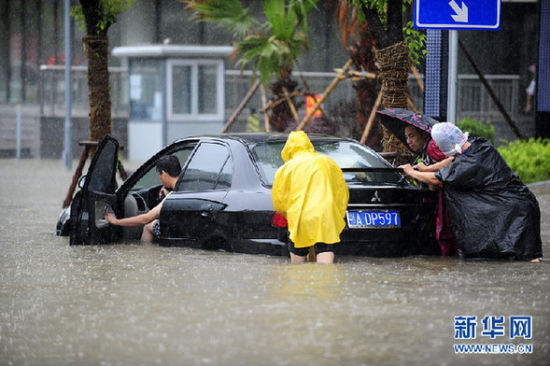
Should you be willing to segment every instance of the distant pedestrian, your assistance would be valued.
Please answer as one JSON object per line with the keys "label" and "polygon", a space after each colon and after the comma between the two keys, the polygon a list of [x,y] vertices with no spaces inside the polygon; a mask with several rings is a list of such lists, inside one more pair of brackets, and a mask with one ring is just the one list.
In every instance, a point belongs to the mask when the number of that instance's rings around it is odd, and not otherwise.
{"label": "distant pedestrian", "polygon": [[524,108],[525,113],[529,113],[533,111],[533,103],[536,85],[535,76],[536,78],[536,67],[534,64],[529,66],[529,71],[532,75],[532,79],[526,89],[526,103],[525,110]]}
{"label": "distant pedestrian", "polygon": [[522,182],[506,163],[495,148],[486,139],[478,138],[468,141],[466,135],[451,122],[434,124],[431,131],[432,137],[441,151],[447,156],[454,156],[454,160],[448,165],[435,172],[421,172],[416,170],[409,164],[401,166],[406,175],[429,184],[442,185],[447,203],[452,230],[461,256],[465,258],[507,258],[540,262],[542,255],[540,231],[540,211],[538,203],[534,195]]}
{"label": "distant pedestrian", "polygon": [[306,134],[302,131],[290,133],[281,155],[285,163],[276,173],[272,189],[272,197],[275,210],[287,218],[290,235],[289,249],[292,263],[304,262],[309,251],[309,247],[313,246],[317,255],[317,263],[334,263],[334,244],[340,242],[340,234],[346,225],[344,218],[346,213],[349,196],[349,191],[340,168],[330,157],[315,152],[314,147]]}

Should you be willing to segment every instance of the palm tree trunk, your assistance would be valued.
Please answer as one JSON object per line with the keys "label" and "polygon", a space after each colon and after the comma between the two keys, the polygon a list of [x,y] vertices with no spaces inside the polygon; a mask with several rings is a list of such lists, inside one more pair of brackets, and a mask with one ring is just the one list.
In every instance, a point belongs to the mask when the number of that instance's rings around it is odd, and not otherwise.
{"label": "palm tree trunk", "polygon": [[[391,108],[407,108],[408,83],[408,72],[410,64],[407,44],[403,41],[377,51],[376,57],[380,70],[384,92],[382,100],[382,105],[384,109]],[[384,151],[396,151],[400,153],[408,153],[408,149],[404,146],[402,142],[386,129],[384,127]]]}
{"label": "palm tree trunk", "polygon": [[[362,78],[360,80],[353,83],[353,88],[355,89],[357,97],[357,117],[358,125],[356,129],[357,139],[361,138],[369,119],[377,92],[377,80]],[[375,72],[379,70],[375,64],[374,44],[374,40],[366,25],[362,25],[360,35],[360,40],[349,47],[350,56],[356,69],[371,72]],[[369,135],[365,142],[366,145],[378,151],[381,150],[383,132],[378,123],[374,122]]]}
{"label": "palm tree trunk", "polygon": [[[299,121],[296,121],[292,113],[289,103],[279,103],[272,108],[269,118],[272,130],[282,132],[293,126],[297,125]],[[278,100],[285,97],[285,89],[287,94],[292,93],[297,88],[298,84],[291,76],[291,70],[285,70],[286,72],[282,73],[281,77],[273,83],[271,84],[270,88],[273,94],[272,100]],[[296,105],[294,98],[290,98],[292,102]]]}
{"label": "palm tree trunk", "polygon": [[83,36],[83,45],[88,61],[88,68],[87,77],[89,92],[89,105],[90,109],[89,118],[89,138],[93,141],[101,141],[106,135],[111,133],[111,107],[108,62],[108,39],[106,35],[99,35],[95,36],[89,35]]}
{"label": "palm tree trunk", "polygon": [[[376,57],[383,81],[384,94],[382,102],[383,108],[407,108],[407,102],[408,88],[407,83],[410,64],[407,45],[403,40],[402,29],[403,25],[402,20],[402,0],[388,0],[387,9],[387,27],[383,26],[377,13],[374,9],[370,9],[362,4],[361,9],[369,25],[369,30],[375,40],[375,45],[378,49]],[[399,157],[408,154],[408,149],[394,136],[384,127],[384,136],[383,143],[385,152],[396,151],[398,154],[397,164],[405,162],[404,158]]]}

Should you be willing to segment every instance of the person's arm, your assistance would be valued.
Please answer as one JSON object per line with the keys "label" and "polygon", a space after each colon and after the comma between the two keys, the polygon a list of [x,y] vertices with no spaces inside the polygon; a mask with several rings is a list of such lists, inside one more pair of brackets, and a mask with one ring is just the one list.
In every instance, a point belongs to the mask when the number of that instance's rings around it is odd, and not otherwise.
{"label": "person's arm", "polygon": [[410,164],[408,164],[399,166],[399,168],[403,169],[405,175],[409,176],[419,181],[429,184],[437,186],[441,186],[442,182],[438,179],[436,177],[434,172],[421,172],[414,169]]}
{"label": "person's arm", "polygon": [[448,158],[441,160],[441,161],[434,164],[426,165],[424,163],[420,163],[414,166],[413,168],[421,172],[435,172],[444,167],[450,164],[454,159],[454,157],[448,157]]}
{"label": "person's arm", "polygon": [[145,225],[160,217],[160,213],[164,199],[160,203],[148,212],[143,214],[131,217],[119,219],[112,214],[108,213],[104,216],[107,221],[114,225],[125,226],[138,226]]}

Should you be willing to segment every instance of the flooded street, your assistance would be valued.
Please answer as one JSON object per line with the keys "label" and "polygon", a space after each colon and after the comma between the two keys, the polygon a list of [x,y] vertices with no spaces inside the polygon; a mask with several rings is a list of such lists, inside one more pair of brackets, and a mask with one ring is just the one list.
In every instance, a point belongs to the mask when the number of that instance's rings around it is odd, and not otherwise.
{"label": "flooded street", "polygon": [[[433,365],[502,364],[547,365],[550,358],[550,191],[537,193],[542,215],[544,262],[539,264],[520,262],[470,262],[434,257],[382,258],[340,257],[335,265],[289,265],[287,258],[236,254],[138,244],[70,247],[68,237],[54,237],[55,224],[72,176],[58,160],[4,160],[0,164],[0,365],[265,365]],[[454,354],[453,343],[508,344],[532,344],[532,354],[496,355]],[[455,316],[478,316],[477,338],[473,340],[455,340]],[[510,339],[509,316],[532,316],[532,339]],[[482,336],[482,318],[487,315],[505,316],[505,336]]]}

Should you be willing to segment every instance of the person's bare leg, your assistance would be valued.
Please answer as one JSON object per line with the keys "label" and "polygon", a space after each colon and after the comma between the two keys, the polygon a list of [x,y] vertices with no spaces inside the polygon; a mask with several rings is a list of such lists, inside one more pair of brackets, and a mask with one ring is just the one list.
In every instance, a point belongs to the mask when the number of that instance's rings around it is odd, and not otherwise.
{"label": "person's bare leg", "polygon": [[542,260],[542,258],[536,258],[529,261],[532,263],[540,263]]}
{"label": "person's bare leg", "polygon": [[296,263],[302,263],[306,261],[306,256],[299,256],[295,254],[291,253],[290,254],[291,263],[293,264]]}
{"label": "person's bare leg", "polygon": [[142,242],[148,243],[152,243],[154,235],[153,234],[153,226],[156,221],[156,219],[148,224],[144,225],[142,234],[141,239]]}
{"label": "person's bare leg", "polygon": [[317,256],[317,263],[326,264],[333,264],[334,262],[335,257],[334,252],[328,251],[326,252],[318,253]]}

